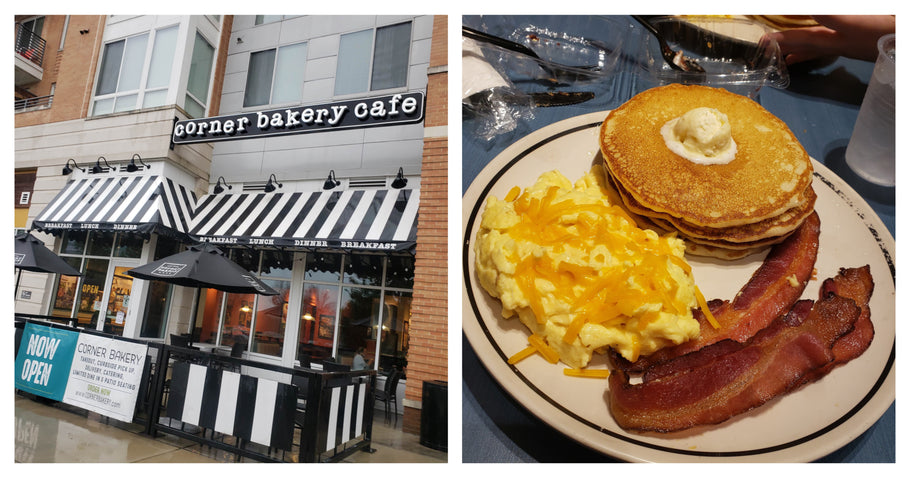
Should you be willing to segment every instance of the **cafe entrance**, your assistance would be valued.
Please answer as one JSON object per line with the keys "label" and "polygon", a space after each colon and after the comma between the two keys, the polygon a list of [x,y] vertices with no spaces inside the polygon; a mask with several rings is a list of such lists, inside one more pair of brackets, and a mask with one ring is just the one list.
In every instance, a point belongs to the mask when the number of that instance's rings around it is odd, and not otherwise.
{"label": "cafe entrance", "polygon": [[83,277],[59,276],[55,288],[55,295],[51,308],[51,316],[67,318],[75,317],[77,327],[94,329],[122,336],[130,309],[133,286],[133,278],[127,275],[126,271],[140,265],[140,257],[143,243],[142,239],[108,232],[71,231],[64,234],[60,254],[62,258],[83,273]]}
{"label": "cafe entrance", "polygon": [[105,305],[102,308],[104,320],[100,325],[100,329],[107,333],[122,336],[127,315],[129,311],[133,280],[131,276],[127,275],[126,271],[140,265],[138,261],[121,259],[112,261],[108,271],[108,275],[105,281],[105,293],[101,303]]}

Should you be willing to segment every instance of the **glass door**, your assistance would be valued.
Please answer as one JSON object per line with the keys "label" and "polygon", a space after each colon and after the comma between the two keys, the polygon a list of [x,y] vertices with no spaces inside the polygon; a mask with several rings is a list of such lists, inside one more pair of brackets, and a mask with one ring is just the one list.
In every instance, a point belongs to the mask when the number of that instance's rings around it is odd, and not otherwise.
{"label": "glass door", "polygon": [[139,265],[137,261],[112,260],[105,283],[106,284],[103,301],[104,306],[101,311],[104,319],[99,325],[104,332],[122,336],[129,310],[133,283],[133,278],[125,272]]}
{"label": "glass door", "polygon": [[105,259],[88,258],[85,262],[82,281],[76,314],[78,327],[95,329],[98,325],[98,320],[101,310],[106,289],[105,287],[110,261]]}

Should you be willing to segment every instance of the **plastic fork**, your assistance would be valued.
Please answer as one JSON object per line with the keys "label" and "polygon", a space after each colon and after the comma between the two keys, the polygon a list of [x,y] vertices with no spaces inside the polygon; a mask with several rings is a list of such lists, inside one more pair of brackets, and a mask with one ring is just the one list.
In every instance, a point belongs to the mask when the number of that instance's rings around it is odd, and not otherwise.
{"label": "plastic fork", "polygon": [[685,56],[681,50],[677,51],[672,49],[657,29],[645,19],[637,15],[631,16],[652,34],[656,37],[663,57],[668,65],[672,68],[680,71],[697,72],[705,72],[705,70],[700,66],[696,60]]}
{"label": "plastic fork", "polygon": [[564,65],[541,58],[538,54],[528,47],[520,43],[493,35],[466,26],[462,26],[462,35],[467,38],[488,43],[510,51],[528,56],[536,60],[540,67],[548,73],[551,77],[551,81],[561,81],[565,79],[575,80],[585,76],[585,72],[592,72],[600,70],[600,66],[576,66]]}

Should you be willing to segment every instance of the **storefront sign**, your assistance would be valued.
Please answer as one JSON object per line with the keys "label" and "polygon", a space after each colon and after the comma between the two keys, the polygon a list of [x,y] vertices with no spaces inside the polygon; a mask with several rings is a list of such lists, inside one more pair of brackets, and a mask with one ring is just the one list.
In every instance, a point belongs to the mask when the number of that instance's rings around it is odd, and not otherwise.
{"label": "storefront sign", "polygon": [[88,334],[79,334],[79,340],[74,355],[63,402],[127,422],[132,421],[147,351],[147,345]]}
{"label": "storefront sign", "polygon": [[425,101],[422,91],[405,94],[397,94],[383,97],[345,101],[321,105],[286,108],[215,117],[184,120],[175,123],[172,138],[174,144],[223,141],[257,137],[330,131],[334,130],[414,123],[423,121]]}
{"label": "storefront sign", "polygon": [[26,323],[16,360],[15,375],[15,388],[102,414],[122,421],[131,422],[145,365],[147,345],[106,337]]}
{"label": "storefront sign", "polygon": [[78,332],[58,329],[26,323],[15,364],[15,387],[29,393],[59,401],[63,398],[71,365],[79,334]]}

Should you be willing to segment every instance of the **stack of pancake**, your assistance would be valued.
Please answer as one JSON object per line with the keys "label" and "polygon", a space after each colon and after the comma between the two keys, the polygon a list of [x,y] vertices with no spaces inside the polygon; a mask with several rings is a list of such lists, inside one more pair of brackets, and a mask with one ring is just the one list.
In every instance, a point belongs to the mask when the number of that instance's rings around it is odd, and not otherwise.
{"label": "stack of pancake", "polygon": [[[813,212],[816,197],[812,187],[812,166],[808,155],[785,123],[748,98],[719,89],[702,86],[670,85],[651,89],[641,93],[610,113],[602,125],[600,133],[601,150],[607,175],[626,208],[645,226],[665,231],[677,231],[686,242],[689,253],[726,259],[736,259],[761,250],[786,238]],[[727,115],[732,136],[737,148],[734,159],[726,164],[698,164],[674,153],[666,145],[660,129],[667,122],[699,107],[713,108]]]}

